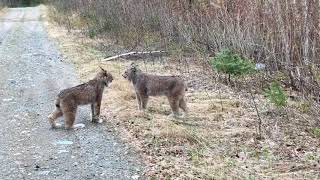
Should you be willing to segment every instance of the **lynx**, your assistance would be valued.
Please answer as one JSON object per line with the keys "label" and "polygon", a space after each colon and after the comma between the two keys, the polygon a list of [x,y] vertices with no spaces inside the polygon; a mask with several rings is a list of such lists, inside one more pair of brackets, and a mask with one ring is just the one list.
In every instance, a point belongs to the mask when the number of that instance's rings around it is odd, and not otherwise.
{"label": "lynx", "polygon": [[91,80],[86,83],[70,88],[61,91],[58,95],[55,101],[55,105],[56,107],[55,111],[51,113],[48,117],[50,123],[52,128],[55,128],[61,126],[60,124],[56,124],[55,121],[58,117],[64,116],[65,122],[65,128],[68,129],[74,128],[74,123],[78,105],[84,105],[91,104],[92,118],[92,122],[98,122],[99,120],[101,102],[104,89],[106,87],[113,81],[113,76],[101,67],[101,71],[96,75],[94,79]]}
{"label": "lynx", "polygon": [[159,76],[147,74],[142,72],[133,62],[127,69],[122,76],[133,84],[136,94],[138,105],[139,110],[145,110],[148,102],[149,96],[166,96],[170,104],[172,110],[172,114],[170,116],[177,118],[179,114],[179,107],[183,110],[185,116],[187,113],[187,107],[185,99],[185,92],[187,91],[187,87],[183,79],[177,76]]}

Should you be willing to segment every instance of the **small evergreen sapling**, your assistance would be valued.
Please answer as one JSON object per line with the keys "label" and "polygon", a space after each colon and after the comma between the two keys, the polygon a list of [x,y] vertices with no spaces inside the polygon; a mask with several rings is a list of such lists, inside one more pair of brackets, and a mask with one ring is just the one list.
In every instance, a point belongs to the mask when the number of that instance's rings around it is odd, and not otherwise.
{"label": "small evergreen sapling", "polygon": [[287,104],[288,97],[286,93],[284,91],[280,84],[281,83],[276,82],[272,82],[271,86],[265,92],[265,94],[269,101],[273,104],[278,108],[281,108],[286,106]]}
{"label": "small evergreen sapling", "polygon": [[248,59],[241,56],[235,53],[228,49],[225,49],[220,52],[212,59],[211,58],[211,63],[212,67],[218,71],[229,75],[229,80],[230,82],[230,77],[231,75],[235,76],[239,76],[249,74],[255,71],[255,64]]}

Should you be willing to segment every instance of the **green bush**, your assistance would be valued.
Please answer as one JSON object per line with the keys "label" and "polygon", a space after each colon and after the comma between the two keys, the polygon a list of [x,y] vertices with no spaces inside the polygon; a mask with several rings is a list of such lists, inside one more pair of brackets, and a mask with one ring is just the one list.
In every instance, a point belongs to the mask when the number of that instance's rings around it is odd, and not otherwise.
{"label": "green bush", "polygon": [[285,107],[287,104],[288,97],[282,88],[279,82],[273,82],[269,88],[265,92],[266,97],[268,98],[270,102],[274,104],[275,106],[279,108],[281,107]]}
{"label": "green bush", "polygon": [[97,33],[96,29],[92,28],[90,28],[88,32],[88,34],[91,39],[97,36]]}
{"label": "green bush", "polygon": [[213,68],[217,70],[218,72],[222,72],[231,75],[239,76],[240,75],[245,75],[251,73],[255,71],[255,64],[248,59],[241,56],[235,53],[228,49],[225,49],[220,52],[211,60],[211,64]]}
{"label": "green bush", "polygon": [[320,128],[313,128],[312,130],[312,134],[316,137],[320,138]]}

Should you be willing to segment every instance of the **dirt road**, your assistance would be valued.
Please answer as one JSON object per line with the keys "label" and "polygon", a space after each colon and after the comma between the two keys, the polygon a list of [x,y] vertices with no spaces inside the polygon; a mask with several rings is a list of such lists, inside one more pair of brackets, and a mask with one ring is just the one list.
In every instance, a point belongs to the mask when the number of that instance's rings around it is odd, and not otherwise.
{"label": "dirt road", "polygon": [[54,108],[53,102],[56,95],[61,89],[78,84],[77,77],[71,65],[65,64],[55,46],[49,40],[42,24],[39,7],[23,8],[8,9],[4,16],[0,17],[0,136],[0,180],[11,179],[139,179],[142,168],[137,156],[125,145],[121,143],[111,130],[104,124],[91,124],[89,108],[81,108],[78,114],[77,121],[87,125],[84,129],[71,131],[50,129],[47,120],[47,116]]}

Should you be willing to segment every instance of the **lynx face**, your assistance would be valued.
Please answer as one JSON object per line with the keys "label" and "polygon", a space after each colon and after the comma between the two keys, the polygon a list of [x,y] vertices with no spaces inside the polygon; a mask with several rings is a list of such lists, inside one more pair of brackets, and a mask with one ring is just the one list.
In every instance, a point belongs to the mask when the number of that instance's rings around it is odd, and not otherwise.
{"label": "lynx face", "polygon": [[133,63],[132,63],[123,74],[122,76],[126,79],[130,81],[132,81],[136,75],[136,74],[139,70],[135,64]]}
{"label": "lynx face", "polygon": [[113,76],[109,73],[103,69],[101,68],[102,69],[100,73],[97,75],[100,80],[103,81],[105,86],[108,87],[108,85],[112,83],[113,79]]}
{"label": "lynx face", "polygon": [[104,82],[106,87],[108,87],[108,85],[112,83],[113,79],[113,77],[110,73],[106,73],[104,77],[103,76],[103,80]]}

